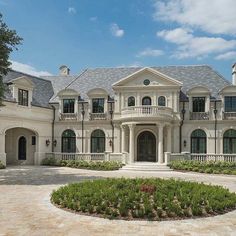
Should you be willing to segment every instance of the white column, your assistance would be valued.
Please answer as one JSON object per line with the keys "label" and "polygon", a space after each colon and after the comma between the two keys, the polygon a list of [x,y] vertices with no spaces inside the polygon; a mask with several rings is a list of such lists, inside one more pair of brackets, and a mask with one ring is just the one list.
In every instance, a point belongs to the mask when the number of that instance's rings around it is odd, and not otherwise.
{"label": "white column", "polygon": [[130,163],[134,162],[134,126],[135,128],[134,124],[129,124],[129,126],[128,124],[130,133],[129,138],[129,161]]}
{"label": "white column", "polygon": [[171,126],[167,126],[167,152],[171,152],[172,150],[171,151],[172,147],[171,149],[172,145],[172,142],[171,129],[172,131]]}
{"label": "white column", "polygon": [[5,166],[6,164],[6,160],[5,145],[5,134],[0,134],[0,160]]}
{"label": "white column", "polygon": [[158,146],[158,163],[160,164],[164,162],[163,153],[163,125],[159,125],[158,130],[158,143],[159,141]]}
{"label": "white column", "polygon": [[121,125],[121,152],[124,153],[125,151],[125,127]]}

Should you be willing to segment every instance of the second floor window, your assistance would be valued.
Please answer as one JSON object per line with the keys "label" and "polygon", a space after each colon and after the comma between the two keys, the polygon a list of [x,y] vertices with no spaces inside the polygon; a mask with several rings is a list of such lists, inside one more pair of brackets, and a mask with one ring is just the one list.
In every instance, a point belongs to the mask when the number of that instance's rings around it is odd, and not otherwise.
{"label": "second floor window", "polygon": [[225,112],[236,112],[236,96],[225,96]]}
{"label": "second floor window", "polygon": [[24,106],[28,106],[28,92],[27,90],[19,89],[18,92],[18,104]]}
{"label": "second floor window", "polygon": [[164,96],[160,96],[158,99],[158,106],[166,106],[166,100]]}
{"label": "second floor window", "polygon": [[104,98],[95,98],[93,99],[92,100],[92,113],[104,113]]}
{"label": "second floor window", "polygon": [[74,113],[74,109],[75,99],[63,99],[63,113]]}
{"label": "second floor window", "polygon": [[194,97],[192,98],[193,104],[192,111],[195,112],[205,112],[205,97]]}
{"label": "second floor window", "polygon": [[135,98],[132,96],[128,98],[128,106],[135,106]]}

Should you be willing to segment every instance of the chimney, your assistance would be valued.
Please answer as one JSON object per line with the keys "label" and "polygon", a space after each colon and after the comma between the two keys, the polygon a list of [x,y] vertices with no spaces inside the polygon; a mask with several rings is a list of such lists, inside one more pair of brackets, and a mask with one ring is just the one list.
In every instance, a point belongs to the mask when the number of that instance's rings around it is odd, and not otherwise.
{"label": "chimney", "polygon": [[60,75],[65,76],[69,75],[70,71],[70,69],[65,65],[63,65],[59,67]]}
{"label": "chimney", "polygon": [[232,84],[235,85],[236,85],[236,63],[234,63],[232,67]]}

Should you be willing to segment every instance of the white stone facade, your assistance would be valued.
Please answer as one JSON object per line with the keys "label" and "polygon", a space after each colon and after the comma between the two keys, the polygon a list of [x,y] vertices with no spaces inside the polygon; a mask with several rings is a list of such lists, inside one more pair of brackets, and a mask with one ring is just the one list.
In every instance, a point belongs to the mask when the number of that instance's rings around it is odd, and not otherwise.
{"label": "white stone facade", "polygon": [[[201,85],[193,87],[186,92],[187,100],[179,99],[183,83],[156,70],[149,68],[144,68],[123,78],[112,85],[114,96],[101,87],[89,90],[86,99],[81,98],[80,92],[71,88],[63,88],[54,95],[55,101],[50,101],[51,107],[46,108],[31,105],[32,97],[32,92],[35,88],[27,77],[17,79],[11,83],[10,87],[15,98],[15,102],[4,101],[4,106],[0,108],[0,160],[5,164],[40,164],[46,153],[61,153],[67,150],[77,153],[94,153],[94,150],[103,151],[106,155],[115,156],[122,159],[127,163],[132,163],[138,161],[149,161],[161,163],[165,163],[164,152],[176,153],[197,150],[198,141],[194,141],[191,137],[194,130],[203,130],[206,135],[206,143],[204,147],[206,153],[224,153],[224,133],[228,130],[236,130],[236,112],[225,112],[225,96],[232,97],[236,96],[236,85],[227,86],[220,90],[218,99],[212,99],[211,88]],[[20,87],[28,91],[29,106],[19,106],[17,99],[17,91]],[[193,100],[197,97],[204,98],[204,112],[193,112]],[[93,99],[100,98],[104,105],[102,112],[93,113]],[[64,105],[66,99],[71,99],[73,103],[73,113],[64,112]],[[63,133],[67,130],[72,130],[75,136],[63,140]],[[19,149],[20,137],[25,137],[26,150]],[[105,137],[99,136],[93,137],[94,130],[102,130]],[[129,97],[134,97],[135,103],[129,106]],[[18,155],[26,152],[24,160],[20,160]],[[64,151],[62,146],[64,142]]]}

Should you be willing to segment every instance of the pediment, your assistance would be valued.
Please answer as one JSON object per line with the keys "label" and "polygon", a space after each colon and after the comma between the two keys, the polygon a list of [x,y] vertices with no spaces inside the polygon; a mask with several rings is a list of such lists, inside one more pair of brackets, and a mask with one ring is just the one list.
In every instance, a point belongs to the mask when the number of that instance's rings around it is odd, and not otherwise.
{"label": "pediment", "polygon": [[234,85],[230,85],[225,87],[219,91],[219,94],[231,94],[232,93],[233,94],[234,93],[235,95],[236,91],[236,86]]}
{"label": "pediment", "polygon": [[136,86],[140,87],[141,86],[145,87],[152,86],[159,86],[157,87],[166,86],[182,86],[182,83],[158,71],[151,68],[144,68],[122,79],[114,84],[113,83],[113,87],[119,87],[124,86],[131,87]]}
{"label": "pediment", "polygon": [[197,87],[193,87],[187,91],[187,94],[190,95],[199,95],[204,94],[202,95],[206,94],[210,94],[211,92],[207,87],[201,86],[195,86]]}
{"label": "pediment", "polygon": [[30,78],[29,78],[26,76],[22,76],[17,78],[16,78],[12,80],[11,79],[11,83],[16,84],[16,85],[28,88],[34,88],[34,85]]}
{"label": "pediment", "polygon": [[68,96],[72,96],[70,97],[74,96],[78,96],[78,92],[72,89],[64,89],[60,91],[59,91],[57,95],[57,96],[61,97],[65,96],[63,97]]}
{"label": "pediment", "polygon": [[101,88],[96,88],[89,90],[87,94],[89,97],[92,96],[101,96],[106,95],[107,97],[108,93],[106,90],[105,90]]}

